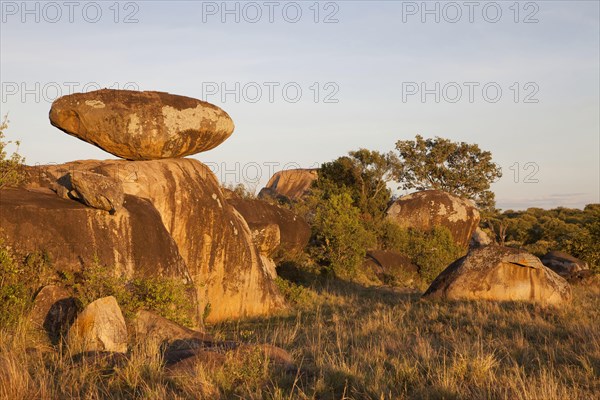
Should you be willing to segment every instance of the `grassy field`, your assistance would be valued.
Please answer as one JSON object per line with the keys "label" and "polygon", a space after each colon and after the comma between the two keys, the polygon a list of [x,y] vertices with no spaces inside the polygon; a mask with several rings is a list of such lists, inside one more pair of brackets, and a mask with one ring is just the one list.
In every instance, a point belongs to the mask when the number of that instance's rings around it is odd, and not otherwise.
{"label": "grassy field", "polygon": [[368,288],[340,281],[329,281],[304,287],[279,281],[293,305],[285,313],[269,318],[235,321],[208,327],[208,331],[219,338],[277,345],[289,351],[298,363],[297,373],[284,373],[269,365],[262,356],[250,354],[242,359],[230,357],[222,368],[198,367],[193,376],[174,376],[163,369],[155,344],[133,346],[128,363],[109,371],[99,365],[74,361],[66,349],[33,348],[30,330],[23,321],[14,328],[0,330],[0,398],[5,399],[105,398],[192,399],[206,398],[281,399],[593,399],[600,398],[600,294],[596,288],[575,287],[573,304],[559,308],[547,308],[521,303],[464,302],[440,303],[421,301],[418,291],[386,288]]}

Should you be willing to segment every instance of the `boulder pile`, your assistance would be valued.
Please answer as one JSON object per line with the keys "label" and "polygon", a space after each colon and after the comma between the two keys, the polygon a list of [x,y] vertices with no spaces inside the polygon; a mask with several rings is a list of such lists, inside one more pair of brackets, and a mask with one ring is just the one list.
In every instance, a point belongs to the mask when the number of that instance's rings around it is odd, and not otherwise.
{"label": "boulder pile", "polygon": [[[264,256],[280,244],[266,244],[259,250],[256,245],[257,238],[242,215],[226,201],[219,182],[209,168],[197,160],[180,158],[216,147],[232,134],[234,125],[228,114],[216,106],[196,99],[159,92],[104,90],[61,97],[51,105],[50,120],[54,126],[125,160],[75,161],[63,164],[27,167],[28,178],[22,188],[4,189],[0,201],[1,238],[8,245],[23,252],[46,251],[57,269],[77,271],[95,263],[108,267],[116,274],[127,278],[168,277],[192,284],[196,292],[189,300],[196,305],[198,323],[270,313],[284,304],[273,280],[274,265]],[[281,245],[295,240],[282,228]]]}

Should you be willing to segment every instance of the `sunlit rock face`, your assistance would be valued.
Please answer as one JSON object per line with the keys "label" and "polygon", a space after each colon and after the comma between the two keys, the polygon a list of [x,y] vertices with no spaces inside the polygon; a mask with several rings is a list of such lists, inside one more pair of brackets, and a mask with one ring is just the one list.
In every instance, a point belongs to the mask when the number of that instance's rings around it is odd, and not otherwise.
{"label": "sunlit rock face", "polygon": [[[2,207],[8,211],[0,216],[6,239],[11,243],[28,244],[32,248],[49,249],[52,257],[77,269],[81,262],[89,263],[96,257],[101,264],[113,266],[116,271],[132,276],[175,276],[193,283],[198,311],[208,322],[245,316],[267,314],[283,306],[283,301],[270,277],[271,265],[266,266],[254,244],[252,233],[243,217],[224,198],[216,178],[207,166],[194,159],[171,159],[149,161],[95,160],[77,161],[60,165],[33,167],[28,169],[30,177],[26,186],[10,196],[2,195]],[[76,175],[90,172],[109,177],[122,183],[125,199],[122,211],[112,215],[105,211],[86,207],[76,199],[64,199],[49,189],[63,182],[66,174]],[[63,255],[66,243],[71,243],[67,259]]]}
{"label": "sunlit rock face", "polygon": [[551,270],[543,265],[538,258],[524,251],[512,248],[496,246],[487,246],[472,251],[446,268],[432,283],[422,297],[430,299],[462,300],[529,301],[544,304],[559,304],[569,301],[571,297],[571,290],[567,281]]}
{"label": "sunlit rock face", "polygon": [[443,191],[435,190],[427,190],[410,194],[399,198],[387,209],[387,218],[402,227],[420,229],[426,231],[438,226],[442,226],[448,228],[456,244],[466,249],[472,236],[480,221],[480,215],[475,206],[470,202]]}

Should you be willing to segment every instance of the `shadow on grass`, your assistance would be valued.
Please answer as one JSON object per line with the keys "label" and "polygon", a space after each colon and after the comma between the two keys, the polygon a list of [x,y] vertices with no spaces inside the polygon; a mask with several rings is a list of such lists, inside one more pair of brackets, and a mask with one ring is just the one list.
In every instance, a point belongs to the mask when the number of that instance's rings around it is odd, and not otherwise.
{"label": "shadow on grass", "polygon": [[366,286],[362,284],[341,279],[332,274],[319,274],[304,270],[293,263],[284,263],[278,267],[277,272],[280,278],[300,286],[313,290],[319,295],[327,293],[360,301],[362,299],[370,302],[375,301],[391,306],[395,305],[402,302],[414,302],[420,299],[421,293],[413,289],[403,288],[399,288],[388,286]]}

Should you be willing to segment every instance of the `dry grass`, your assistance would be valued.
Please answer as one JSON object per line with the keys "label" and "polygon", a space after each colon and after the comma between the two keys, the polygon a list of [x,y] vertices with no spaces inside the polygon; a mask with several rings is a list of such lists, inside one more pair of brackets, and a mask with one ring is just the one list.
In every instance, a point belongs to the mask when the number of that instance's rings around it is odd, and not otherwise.
{"label": "dry grass", "polygon": [[141,344],[132,348],[129,362],[110,370],[106,366],[74,361],[66,349],[52,349],[35,344],[36,350],[26,350],[32,345],[27,324],[21,323],[15,330],[0,329],[0,399],[52,399],[61,398],[106,399],[136,398],[153,399],[245,398],[252,399],[488,399],[600,399],[600,297],[598,293],[581,287],[576,288],[573,303],[562,308],[545,308],[523,303],[466,302],[440,303],[419,301],[419,293],[381,288],[368,288],[341,282],[331,282],[327,285],[310,288],[294,287],[295,308],[286,315],[218,324],[209,329],[218,337],[260,343],[272,343],[291,352],[300,367],[296,374],[285,374],[271,367],[258,355],[251,354],[242,360],[230,357],[223,367],[210,369],[199,366],[193,376],[172,377],[162,368],[156,345]]}

